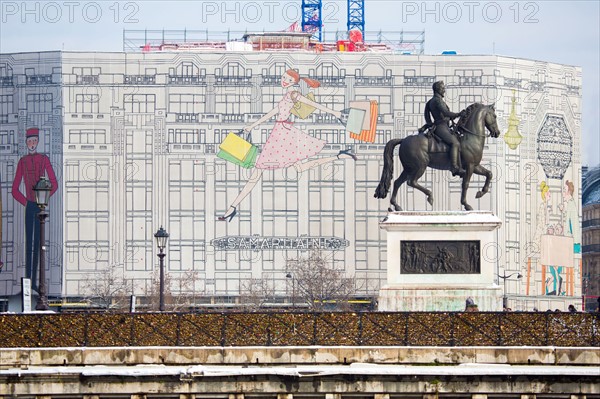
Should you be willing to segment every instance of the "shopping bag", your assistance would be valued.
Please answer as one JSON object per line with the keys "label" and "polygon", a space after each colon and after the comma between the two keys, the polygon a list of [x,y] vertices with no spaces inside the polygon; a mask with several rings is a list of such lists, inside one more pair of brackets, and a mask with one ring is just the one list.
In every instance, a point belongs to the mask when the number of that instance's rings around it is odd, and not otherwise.
{"label": "shopping bag", "polygon": [[[357,140],[371,143],[375,142],[376,129],[377,125],[378,109],[378,104],[376,100],[371,100],[369,106],[369,116],[367,119],[366,115],[363,125],[363,129],[358,133],[351,132],[350,137]],[[351,108],[353,102],[350,102]]]}
{"label": "shopping bag", "polygon": [[348,118],[346,124],[346,131],[348,134],[355,133],[361,133],[363,124],[365,117],[366,111],[363,109],[351,108],[348,114]]}
{"label": "shopping bag", "polygon": [[221,150],[217,153],[217,157],[229,162],[247,169],[254,168],[258,154],[258,149],[256,146],[252,146],[246,158],[242,161],[239,160],[223,150]]}
{"label": "shopping bag", "polygon": [[248,134],[248,141],[239,136],[243,131],[238,132],[240,133],[229,133],[219,147],[220,149],[216,156],[220,158],[237,165],[248,169],[254,167],[258,154],[258,148],[250,142],[250,134]]}
{"label": "shopping bag", "polygon": [[[365,110],[365,115],[364,117],[361,131],[370,129],[371,121],[371,101],[367,100],[363,100],[359,101],[350,101],[349,104],[350,110],[354,109],[361,110]],[[352,131],[356,134],[360,134],[360,131]]]}
{"label": "shopping bag", "polygon": [[221,144],[219,146],[220,150],[225,151],[233,157],[240,161],[244,160],[252,147],[252,145],[250,142],[239,136],[239,134],[233,132],[228,134]]}
{"label": "shopping bag", "polygon": [[[297,117],[301,119],[305,119],[314,112],[316,108],[310,105],[304,103],[300,101],[296,101],[293,107],[290,112]],[[313,92],[309,92],[305,97],[312,101],[315,101],[315,97]]]}

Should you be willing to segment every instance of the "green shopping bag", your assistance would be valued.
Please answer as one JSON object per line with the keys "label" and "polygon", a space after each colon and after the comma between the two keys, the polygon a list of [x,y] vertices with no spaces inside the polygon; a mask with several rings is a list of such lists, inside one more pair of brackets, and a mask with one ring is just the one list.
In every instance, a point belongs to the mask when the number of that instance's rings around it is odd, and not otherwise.
{"label": "green shopping bag", "polygon": [[245,132],[242,130],[236,133],[229,133],[219,147],[220,149],[216,156],[224,160],[247,169],[254,168],[258,153],[258,149],[255,145],[251,143],[251,136],[249,132],[246,140],[240,136]]}
{"label": "green shopping bag", "polygon": [[256,146],[252,145],[245,158],[241,161],[236,158],[224,150],[220,150],[217,154],[218,157],[224,160],[232,163],[247,169],[254,168],[258,154],[258,149]]}

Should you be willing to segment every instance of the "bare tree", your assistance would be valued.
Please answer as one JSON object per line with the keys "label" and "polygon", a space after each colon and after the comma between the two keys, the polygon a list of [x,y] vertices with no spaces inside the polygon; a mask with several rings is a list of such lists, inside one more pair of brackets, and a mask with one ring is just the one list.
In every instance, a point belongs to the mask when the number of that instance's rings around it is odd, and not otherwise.
{"label": "bare tree", "polygon": [[241,295],[240,297],[242,304],[246,306],[249,309],[255,311],[264,306],[267,302],[275,297],[275,286],[271,275],[267,274],[260,279],[250,279],[243,282],[240,288]]}
{"label": "bare tree", "polygon": [[332,259],[326,259],[320,251],[311,251],[308,256],[288,260],[287,267],[290,272],[294,286],[295,295],[312,310],[322,310],[328,302],[335,302],[337,309],[343,310],[343,306],[358,291],[355,276],[349,276],[343,268],[334,266]]}
{"label": "bare tree", "polygon": [[[199,277],[197,271],[189,270],[183,273],[175,275],[165,272],[164,294],[165,306],[166,310],[173,311],[179,311],[186,310],[195,303],[197,296],[194,285]],[[153,310],[158,311],[160,306],[160,277],[159,270],[155,270],[152,275],[152,278],[149,285],[143,290],[143,294],[147,302],[146,310]]]}
{"label": "bare tree", "polygon": [[93,304],[96,304],[105,310],[122,310],[129,308],[129,300],[133,292],[134,287],[127,284],[127,280],[123,276],[123,269],[121,265],[113,264],[96,272],[88,274],[82,288],[83,290],[84,299]]}

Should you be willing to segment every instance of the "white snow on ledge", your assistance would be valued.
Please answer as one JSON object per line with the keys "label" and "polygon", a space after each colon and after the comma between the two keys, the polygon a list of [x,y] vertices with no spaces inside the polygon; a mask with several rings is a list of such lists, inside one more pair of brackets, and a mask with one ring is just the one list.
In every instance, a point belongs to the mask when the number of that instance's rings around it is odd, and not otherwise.
{"label": "white snow on ledge", "polygon": [[544,345],[534,346],[530,345],[514,346],[501,346],[497,345],[487,346],[406,346],[390,345],[386,346],[380,345],[367,345],[363,346],[341,345],[324,346],[320,345],[292,346],[275,345],[269,346],[250,346],[115,346],[97,347],[75,346],[71,347],[67,346],[63,347],[28,347],[0,348],[0,352],[12,352],[16,351],[37,352],[52,352],[79,351],[83,352],[124,350],[133,352],[141,350],[145,351],[152,350],[182,350],[187,352],[197,350],[238,351],[256,350],[273,351],[279,351],[283,350],[292,351],[299,350],[322,351],[328,352],[343,349],[364,351],[365,350],[392,350],[396,351],[400,350],[421,351],[436,351],[489,350],[493,351],[504,350],[522,350],[531,351],[538,350],[545,351],[566,350],[575,349],[579,350],[600,351],[600,347],[594,346],[581,346],[577,347]]}
{"label": "white snow on ledge", "polygon": [[380,223],[381,228],[386,229],[401,225],[405,227],[411,226],[420,227],[427,225],[428,229],[437,228],[443,230],[449,229],[462,228],[469,226],[473,228],[478,225],[480,228],[493,229],[499,227],[502,223],[501,219],[490,211],[398,211],[394,212],[389,212]]}
{"label": "white snow on ledge", "polygon": [[384,376],[388,375],[401,376],[488,376],[492,377],[505,376],[559,376],[598,377],[600,372],[597,366],[539,366],[492,364],[461,364],[454,366],[382,365],[374,364],[354,363],[346,366],[331,366],[325,365],[303,366],[209,366],[200,365],[188,366],[142,365],[128,366],[86,366],[32,367],[25,369],[15,368],[0,370],[0,377],[44,375],[78,375],[92,377],[114,376],[133,377],[172,376],[205,377],[222,377],[268,375],[307,377],[344,375],[369,376]]}

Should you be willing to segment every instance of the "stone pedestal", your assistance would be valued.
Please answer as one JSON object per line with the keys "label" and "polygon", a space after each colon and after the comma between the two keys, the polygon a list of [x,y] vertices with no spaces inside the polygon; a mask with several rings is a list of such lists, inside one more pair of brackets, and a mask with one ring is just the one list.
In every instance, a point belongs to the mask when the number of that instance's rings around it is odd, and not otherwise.
{"label": "stone pedestal", "polygon": [[387,283],[379,292],[378,309],[382,311],[464,311],[466,299],[471,296],[480,311],[502,311],[502,289],[493,282],[497,268],[496,261],[499,250],[497,243],[497,230],[501,224],[501,220],[490,212],[482,211],[460,212],[424,212],[392,212],[379,224],[387,233]]}

